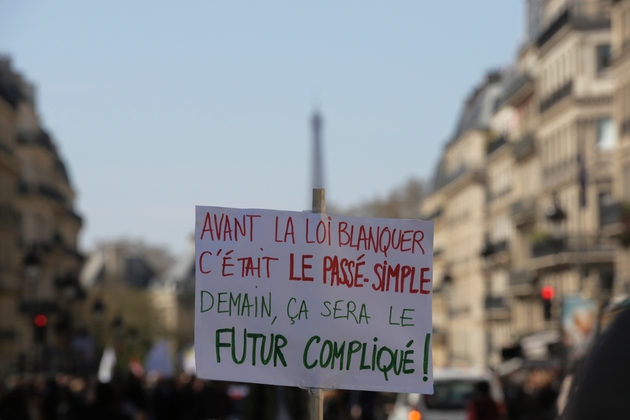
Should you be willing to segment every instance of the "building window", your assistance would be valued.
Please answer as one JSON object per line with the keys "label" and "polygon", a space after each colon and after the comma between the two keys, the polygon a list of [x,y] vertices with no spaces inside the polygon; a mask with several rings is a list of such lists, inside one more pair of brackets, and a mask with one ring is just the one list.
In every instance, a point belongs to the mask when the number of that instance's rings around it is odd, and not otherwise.
{"label": "building window", "polygon": [[600,222],[600,227],[607,225],[613,222],[614,214],[612,209],[615,203],[614,196],[609,192],[604,193],[600,193],[598,196],[598,203]]}
{"label": "building window", "polygon": [[599,118],[597,121],[597,143],[599,151],[608,151],[614,149],[617,143],[616,133],[615,126],[613,120],[609,117],[604,118]]}
{"label": "building window", "polygon": [[611,65],[611,48],[610,44],[605,44],[596,46],[597,62],[597,71],[598,73],[609,68]]}
{"label": "building window", "polygon": [[624,200],[629,201],[630,201],[630,164],[626,163],[623,167],[623,196]]}

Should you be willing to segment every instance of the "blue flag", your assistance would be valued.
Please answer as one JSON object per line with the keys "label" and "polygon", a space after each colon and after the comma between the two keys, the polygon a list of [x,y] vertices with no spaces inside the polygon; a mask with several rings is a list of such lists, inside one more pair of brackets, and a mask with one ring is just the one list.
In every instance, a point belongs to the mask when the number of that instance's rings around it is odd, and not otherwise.
{"label": "blue flag", "polygon": [[586,207],[587,199],[587,193],[586,189],[587,185],[587,172],[585,164],[584,157],[581,151],[577,155],[578,165],[578,181],[580,186],[580,190],[579,203],[581,208]]}

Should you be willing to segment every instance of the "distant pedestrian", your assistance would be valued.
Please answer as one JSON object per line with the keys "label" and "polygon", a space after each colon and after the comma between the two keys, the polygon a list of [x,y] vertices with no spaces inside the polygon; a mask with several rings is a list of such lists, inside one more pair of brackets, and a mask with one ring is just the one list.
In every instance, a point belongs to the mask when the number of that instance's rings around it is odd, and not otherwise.
{"label": "distant pedestrian", "polygon": [[467,403],[467,420],[498,420],[502,419],[501,411],[497,402],[495,402],[490,393],[490,386],[488,382],[484,381],[479,381],[475,387],[475,396]]}

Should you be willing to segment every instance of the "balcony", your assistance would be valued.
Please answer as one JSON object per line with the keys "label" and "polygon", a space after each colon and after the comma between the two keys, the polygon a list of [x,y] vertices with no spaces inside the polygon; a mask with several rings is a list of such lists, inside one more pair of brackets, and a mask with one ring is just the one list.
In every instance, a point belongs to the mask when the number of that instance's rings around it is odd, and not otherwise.
{"label": "balcony", "polygon": [[537,46],[541,47],[550,40],[564,27],[569,24],[578,29],[590,29],[610,27],[610,6],[599,1],[595,0],[574,0],[572,3],[543,29],[538,36],[536,42]]}
{"label": "balcony", "polygon": [[510,314],[510,308],[507,301],[504,297],[486,296],[484,304],[485,309],[486,313],[486,317],[490,319],[504,319],[509,318]]}
{"label": "balcony", "polygon": [[462,165],[458,169],[447,174],[441,177],[436,182],[435,190],[438,190],[446,186],[454,181],[467,172],[467,166]]}
{"label": "balcony", "polygon": [[511,209],[512,219],[515,226],[520,228],[531,224],[536,221],[536,202],[535,198],[527,198],[516,201],[511,205]]}
{"label": "balcony", "polygon": [[503,241],[498,241],[493,243],[492,245],[496,254],[498,254],[502,252],[505,252],[509,250],[509,242],[506,240],[501,240]]}
{"label": "balcony", "polygon": [[469,315],[470,311],[470,307],[468,306],[451,306],[453,307],[449,307],[448,312],[449,317],[453,318],[460,317],[466,317]]}
{"label": "balcony", "polygon": [[625,248],[630,247],[630,202],[623,202],[619,203],[612,203],[607,206],[600,205],[600,229],[603,235],[616,240]]}
{"label": "balcony", "polygon": [[17,338],[19,336],[18,335],[15,329],[11,328],[0,328],[0,341],[11,341]]}
{"label": "balcony", "polygon": [[615,244],[608,238],[598,235],[575,235],[558,237],[538,235],[538,238],[534,238],[531,249],[531,269],[537,269],[550,268],[555,266],[577,264],[575,263],[611,264],[614,258]]}
{"label": "balcony", "polygon": [[5,144],[1,142],[0,143],[0,151],[10,157],[14,157],[14,153],[10,146]]}
{"label": "balcony", "polygon": [[0,225],[17,227],[20,226],[21,217],[19,213],[15,209],[10,206],[4,205],[0,205]]}
{"label": "balcony", "polygon": [[83,218],[79,215],[73,210],[69,210],[65,213],[67,213],[68,217],[81,224],[83,223]]}
{"label": "balcony", "polygon": [[24,181],[20,181],[18,188],[18,192],[24,195],[39,195],[46,198],[62,203],[66,203],[66,197],[59,190],[54,187],[48,185],[42,184],[29,184]]}
{"label": "balcony", "polygon": [[533,258],[545,256],[559,253],[563,251],[567,251],[566,244],[566,238],[563,237],[559,238],[552,237],[548,237],[543,239],[537,240],[532,244],[532,256]]}
{"label": "balcony", "polygon": [[66,299],[71,300],[84,300],[86,296],[85,291],[80,284],[78,278],[75,276],[67,275],[65,276],[57,277],[54,282],[55,287],[57,291],[63,294]]}
{"label": "balcony", "polygon": [[535,150],[535,139],[533,134],[529,133],[516,142],[513,147],[512,152],[514,159],[518,161],[526,158],[534,154]]}
{"label": "balcony", "polygon": [[489,155],[500,148],[507,143],[507,140],[505,136],[501,136],[497,138],[488,143],[487,148],[487,155]]}
{"label": "balcony", "polygon": [[19,132],[16,138],[17,143],[23,145],[35,145],[40,146],[51,152],[56,153],[56,149],[49,135],[46,131],[40,129],[33,132],[27,132],[25,131]]}
{"label": "balcony", "polygon": [[0,97],[4,100],[13,108],[17,108],[18,103],[23,99],[23,96],[17,81],[13,80],[13,78],[2,77],[0,80]]}
{"label": "balcony", "polygon": [[509,260],[509,242],[506,240],[499,241],[491,242],[486,242],[484,246],[480,252],[480,256],[485,259],[488,264],[493,265],[499,265],[507,263]]}
{"label": "balcony", "polygon": [[561,29],[567,24],[569,23],[570,18],[570,14],[568,9],[567,9],[553,20],[539,35],[536,41],[537,46],[540,47],[548,41]]}
{"label": "balcony", "polygon": [[551,108],[563,99],[571,95],[573,82],[570,81],[549,95],[541,101],[539,106],[541,114],[545,112]]}
{"label": "balcony", "polygon": [[45,313],[55,313],[59,312],[60,308],[57,302],[49,300],[23,300],[20,304],[19,308],[20,312],[28,314]]}
{"label": "balcony", "polygon": [[443,208],[440,207],[428,215],[424,216],[424,220],[434,220],[438,218],[442,215],[443,211]]}
{"label": "balcony", "polygon": [[512,295],[518,295],[520,296],[532,294],[535,278],[530,270],[518,270],[516,271],[510,271],[509,278],[509,290]]}
{"label": "balcony", "polygon": [[525,73],[520,73],[522,74],[518,74],[509,82],[503,95],[503,100],[507,103],[514,106],[524,99],[532,92],[533,88],[533,80],[530,75]]}
{"label": "balcony", "polygon": [[621,208],[619,203],[613,203],[605,205],[600,205],[599,210],[599,219],[600,227],[603,227],[615,224],[621,220]]}

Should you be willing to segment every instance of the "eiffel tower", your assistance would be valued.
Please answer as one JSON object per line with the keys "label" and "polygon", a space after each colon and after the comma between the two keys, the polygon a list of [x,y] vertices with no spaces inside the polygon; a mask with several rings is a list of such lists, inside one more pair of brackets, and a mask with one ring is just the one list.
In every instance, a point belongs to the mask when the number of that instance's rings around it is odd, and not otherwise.
{"label": "eiffel tower", "polygon": [[323,122],[322,118],[318,110],[315,110],[311,117],[312,143],[312,168],[311,189],[321,188],[325,188],[324,181],[323,154],[322,151],[322,140],[321,138]]}

